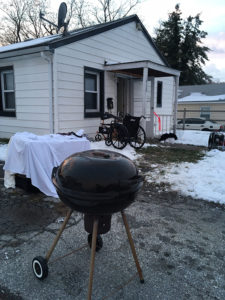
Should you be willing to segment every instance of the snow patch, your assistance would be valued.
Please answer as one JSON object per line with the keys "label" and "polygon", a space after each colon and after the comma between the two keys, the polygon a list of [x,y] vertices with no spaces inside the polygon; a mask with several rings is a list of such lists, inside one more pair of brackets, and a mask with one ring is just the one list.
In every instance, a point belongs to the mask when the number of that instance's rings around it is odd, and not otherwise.
{"label": "snow patch", "polygon": [[5,161],[7,155],[7,151],[8,145],[6,144],[0,144],[0,160]]}
{"label": "snow patch", "polygon": [[202,102],[219,101],[225,101],[225,94],[219,95],[211,95],[211,96],[203,94],[204,93],[195,92],[193,93],[192,93],[188,96],[181,98],[178,99],[178,103],[183,102],[199,102],[204,101]]}
{"label": "snow patch", "polygon": [[[196,163],[189,163],[171,164],[162,167],[156,164],[151,165],[152,170],[146,175],[146,179],[148,182],[161,183],[169,183],[172,190],[178,191],[182,194],[191,196],[197,199],[203,199],[221,204],[225,204],[225,186],[223,182],[225,177],[225,153],[218,150],[211,150],[203,159]],[[203,146],[207,146],[210,132],[177,130],[178,141],[172,140],[175,143],[179,143]],[[135,149],[128,145],[123,149],[119,151],[112,146],[106,146],[104,141],[98,142],[91,142],[91,149],[98,149],[115,151],[124,155],[133,160],[137,159],[141,156],[136,153]],[[0,144],[0,160],[5,160],[7,151],[7,145]],[[146,147],[150,146],[155,147],[159,147],[156,145],[151,145],[149,144],[144,146]]]}
{"label": "snow patch", "polygon": [[122,150],[116,149],[112,146],[106,146],[104,141],[100,141],[98,142],[91,142],[91,149],[95,149],[104,150],[114,151],[120,153],[124,155],[132,160],[134,160],[140,157],[142,155],[137,154],[134,148],[133,148],[129,145],[128,145],[123,149]]}

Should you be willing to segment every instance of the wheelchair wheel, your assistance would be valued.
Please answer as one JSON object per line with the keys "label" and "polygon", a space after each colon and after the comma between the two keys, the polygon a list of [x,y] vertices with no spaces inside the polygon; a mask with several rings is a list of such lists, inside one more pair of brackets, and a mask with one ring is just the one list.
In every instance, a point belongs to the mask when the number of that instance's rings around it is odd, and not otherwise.
{"label": "wheelchair wheel", "polygon": [[208,150],[211,150],[213,147],[214,133],[210,133],[208,141]]}
{"label": "wheelchair wheel", "polygon": [[95,141],[101,141],[102,139],[102,135],[100,134],[96,134],[95,139]]}
{"label": "wheelchair wheel", "polygon": [[105,145],[107,146],[111,146],[111,142],[110,138],[106,138],[105,141]]}
{"label": "wheelchair wheel", "polygon": [[114,124],[110,133],[110,138],[111,144],[112,144],[114,148],[118,149],[122,149],[126,147],[128,140],[128,133],[127,129],[124,125],[120,124]]}
{"label": "wheelchair wheel", "polygon": [[133,148],[137,149],[141,149],[146,141],[146,135],[144,129],[140,126],[139,125],[137,132],[135,136],[130,138],[129,143]]}

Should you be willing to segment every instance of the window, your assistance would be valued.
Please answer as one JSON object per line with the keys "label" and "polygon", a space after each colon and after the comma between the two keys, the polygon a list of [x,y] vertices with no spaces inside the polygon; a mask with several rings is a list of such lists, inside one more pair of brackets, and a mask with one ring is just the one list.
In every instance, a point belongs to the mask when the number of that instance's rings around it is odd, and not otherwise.
{"label": "window", "polygon": [[189,118],[191,119],[186,119],[185,124],[204,124],[205,122],[205,120],[204,119],[194,118]]}
{"label": "window", "polygon": [[99,75],[100,74],[91,72],[87,73],[86,71],[85,76],[85,100],[86,112],[98,112],[99,110],[100,101],[99,88]]}
{"label": "window", "polygon": [[100,113],[104,111],[104,88],[103,90],[104,84],[104,72],[102,71],[90,68],[85,68],[84,73],[84,111],[85,117],[97,117],[101,114]]}
{"label": "window", "polygon": [[0,69],[0,116],[15,116],[15,98],[14,79],[14,75],[13,68],[11,67],[6,67],[8,68],[4,68]]}
{"label": "window", "polygon": [[200,110],[200,117],[205,118],[207,120],[211,119],[210,118],[210,107],[209,106],[207,107],[201,107]]}
{"label": "window", "polygon": [[162,91],[163,83],[160,81],[158,81],[157,84],[157,102],[156,106],[158,107],[162,107]]}

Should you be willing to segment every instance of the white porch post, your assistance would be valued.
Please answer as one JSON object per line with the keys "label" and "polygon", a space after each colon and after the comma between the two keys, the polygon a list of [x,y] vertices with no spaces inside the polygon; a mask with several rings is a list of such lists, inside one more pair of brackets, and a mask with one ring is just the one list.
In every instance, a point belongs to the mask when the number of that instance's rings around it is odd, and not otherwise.
{"label": "white porch post", "polygon": [[154,138],[154,106],[155,90],[155,77],[150,77],[151,87],[150,105],[150,121],[149,136],[150,138]]}
{"label": "white porch post", "polygon": [[134,115],[134,80],[132,79],[130,79],[130,91],[129,95],[130,99],[130,114],[133,115]]}
{"label": "white porch post", "polygon": [[175,85],[174,94],[174,114],[173,118],[174,116],[173,121],[173,133],[176,134],[176,130],[177,114],[177,106],[178,90],[179,80],[179,76],[174,76]]}
{"label": "white porch post", "polygon": [[[142,107],[142,112],[143,116],[146,116],[146,109],[147,93],[147,89],[148,73],[148,69],[149,68],[145,67],[143,69],[143,89],[142,87],[143,92]],[[146,131],[146,122],[143,122],[143,126]]]}

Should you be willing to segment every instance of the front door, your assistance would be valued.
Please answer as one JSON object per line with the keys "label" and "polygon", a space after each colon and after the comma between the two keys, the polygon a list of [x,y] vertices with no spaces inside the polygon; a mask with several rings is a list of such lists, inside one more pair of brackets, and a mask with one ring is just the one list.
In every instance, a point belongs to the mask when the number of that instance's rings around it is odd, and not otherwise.
{"label": "front door", "polygon": [[124,116],[127,113],[131,113],[131,81],[130,79],[122,78],[118,77],[117,86],[117,114],[122,113],[123,113]]}

